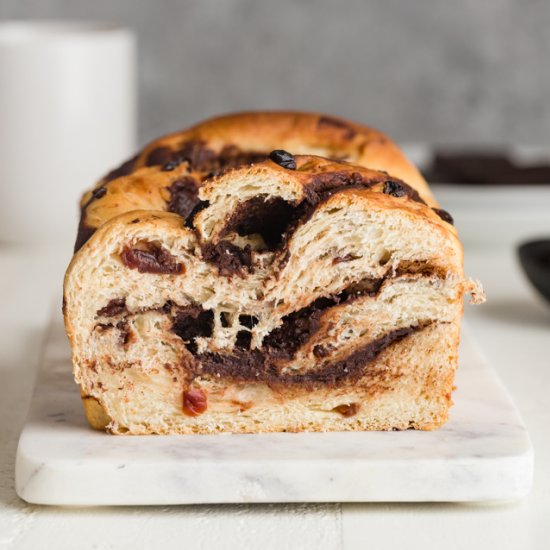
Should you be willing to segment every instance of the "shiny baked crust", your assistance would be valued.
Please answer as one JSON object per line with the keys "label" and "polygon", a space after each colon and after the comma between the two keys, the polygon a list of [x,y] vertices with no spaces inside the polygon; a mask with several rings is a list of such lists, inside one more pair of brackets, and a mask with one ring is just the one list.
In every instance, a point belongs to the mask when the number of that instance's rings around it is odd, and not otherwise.
{"label": "shiny baked crust", "polygon": [[75,378],[80,386],[89,424],[120,434],[177,433],[421,429],[435,429],[447,420],[456,365],[464,293],[471,292],[475,300],[483,299],[477,286],[464,278],[461,244],[447,214],[429,203],[430,195],[402,182],[388,166],[387,173],[304,154],[286,164],[269,160],[229,169],[200,182],[197,207],[183,221],[182,216],[159,209],[135,210],[109,217],[74,256],[65,276],[64,307],[66,328],[71,343]]}
{"label": "shiny baked crust", "polygon": [[186,130],[162,137],[147,145],[139,154],[105,176],[95,187],[84,194],[81,203],[81,220],[75,249],[80,248],[96,229],[113,216],[135,209],[149,209],[171,211],[186,217],[196,200],[196,192],[205,178],[215,172],[232,167],[248,160],[254,162],[265,159],[273,149],[283,149],[295,154],[311,154],[346,161],[376,170],[385,171],[415,188],[429,205],[436,206],[436,202],[427,184],[418,170],[389,138],[377,130],[339,118],[317,113],[279,112],[251,112],[223,116],[211,119]]}

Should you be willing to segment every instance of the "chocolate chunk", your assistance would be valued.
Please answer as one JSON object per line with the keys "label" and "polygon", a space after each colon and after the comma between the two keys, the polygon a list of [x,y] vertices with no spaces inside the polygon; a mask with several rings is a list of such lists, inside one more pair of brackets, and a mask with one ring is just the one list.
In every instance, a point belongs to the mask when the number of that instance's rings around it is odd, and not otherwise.
{"label": "chocolate chunk", "polygon": [[273,150],[269,155],[269,159],[286,169],[292,170],[296,170],[296,162],[294,156],[288,152],[284,150]]}
{"label": "chocolate chunk", "polygon": [[211,337],[213,332],[214,324],[214,315],[212,310],[205,311],[199,306],[188,306],[177,309],[173,322],[172,329],[176,335],[180,337],[189,351],[194,354],[197,352],[197,346],[195,342],[195,337]]}
{"label": "chocolate chunk", "polygon": [[437,208],[432,208],[433,211],[444,221],[452,225],[454,224],[454,221],[450,213],[445,210]]}
{"label": "chocolate chunk", "polygon": [[399,198],[405,196],[416,202],[426,205],[427,203],[422,199],[417,191],[413,188],[404,182],[392,180],[389,180],[384,183],[383,193]]}
{"label": "chocolate chunk", "polygon": [[163,248],[152,243],[140,243],[142,248],[137,248],[125,247],[121,255],[122,262],[128,267],[132,269],[136,269],[141,273],[168,274],[178,274],[184,272],[184,266],[176,261],[175,257]]}
{"label": "chocolate chunk", "polygon": [[119,315],[123,313],[127,313],[126,304],[125,298],[115,298],[108,301],[107,305],[97,311],[97,315],[107,317],[111,317]]}
{"label": "chocolate chunk", "polygon": [[102,197],[107,193],[107,189],[103,186],[97,188],[92,191],[92,195],[93,199],[98,199]]}
{"label": "chocolate chunk", "polygon": [[226,240],[222,240],[215,244],[209,243],[202,246],[202,253],[205,260],[216,265],[220,274],[221,275],[230,277],[236,274],[243,277],[246,272],[250,273],[253,272],[252,250],[250,245],[246,245],[243,249]]}
{"label": "chocolate chunk", "polygon": [[399,182],[393,181],[385,181],[383,191],[384,193],[398,198],[400,197],[407,196],[408,192],[404,186],[404,185]]}
{"label": "chocolate chunk", "polygon": [[107,193],[107,189],[102,184],[101,186],[96,188],[92,190],[91,195],[88,201],[83,205],[81,210],[81,214],[83,214],[85,210],[89,207],[90,204],[96,200],[101,198]]}
{"label": "chocolate chunk", "polygon": [[177,213],[185,219],[187,219],[197,206],[199,202],[198,195],[198,185],[195,179],[189,176],[186,176],[174,182],[168,189],[170,193],[170,199],[167,206],[169,212]]}

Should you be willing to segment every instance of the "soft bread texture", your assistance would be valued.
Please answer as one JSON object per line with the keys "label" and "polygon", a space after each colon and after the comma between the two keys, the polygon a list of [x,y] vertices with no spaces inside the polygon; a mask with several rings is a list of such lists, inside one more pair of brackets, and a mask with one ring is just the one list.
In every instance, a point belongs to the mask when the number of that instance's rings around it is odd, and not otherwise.
{"label": "soft bread texture", "polygon": [[374,170],[386,171],[392,176],[405,181],[418,192],[429,205],[436,206],[436,202],[427,184],[418,170],[389,138],[377,130],[339,118],[317,113],[281,112],[250,112],[217,117],[186,130],[162,137],[147,145],[140,153],[111,172],[83,196],[81,203],[82,210],[79,234],[75,249],[79,248],[104,222],[117,215],[136,209],[172,211],[186,217],[193,206],[197,191],[206,177],[213,173],[245,163],[264,160],[271,150],[284,149],[296,154],[317,155],[364,166]]}
{"label": "soft bread texture", "polygon": [[[185,217],[165,211],[160,200],[147,209],[135,209],[135,193],[126,176],[119,177],[118,200],[123,204],[128,193],[128,210],[98,217],[98,228],[75,255],[67,271],[64,292],[65,323],[72,349],[75,380],[79,383],[88,420],[93,427],[117,433],[141,434],[294,431],[435,429],[446,421],[450,407],[465,292],[480,302],[483,298],[478,286],[464,278],[461,244],[447,214],[435,208],[427,187],[407,185],[392,174],[309,155],[295,156],[295,166],[285,167],[268,160],[229,169],[202,179],[197,190],[198,206]],[[241,115],[249,141],[240,146],[251,151],[265,135],[247,128],[264,115]],[[211,134],[224,142],[227,128],[235,131],[234,118],[218,119]],[[359,132],[352,124],[347,135],[355,138]],[[266,134],[280,130],[264,122]],[[180,162],[166,173],[173,174],[185,163]],[[162,196],[160,185],[150,196]],[[333,124],[327,132],[344,131]],[[144,190],[150,177],[141,175]]]}

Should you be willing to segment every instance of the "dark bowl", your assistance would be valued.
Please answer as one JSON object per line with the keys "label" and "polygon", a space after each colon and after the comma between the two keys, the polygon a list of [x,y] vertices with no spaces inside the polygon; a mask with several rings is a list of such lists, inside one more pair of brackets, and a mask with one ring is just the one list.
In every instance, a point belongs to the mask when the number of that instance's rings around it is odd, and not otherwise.
{"label": "dark bowl", "polygon": [[550,303],[550,239],[544,239],[525,242],[518,247],[518,252],[521,264],[528,278],[532,284],[545,299]]}

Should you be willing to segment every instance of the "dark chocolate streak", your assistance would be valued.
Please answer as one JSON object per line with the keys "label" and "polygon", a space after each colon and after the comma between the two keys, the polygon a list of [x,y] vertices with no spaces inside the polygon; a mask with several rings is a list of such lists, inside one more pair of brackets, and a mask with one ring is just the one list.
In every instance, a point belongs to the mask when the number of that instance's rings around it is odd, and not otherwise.
{"label": "dark chocolate streak", "polygon": [[[383,181],[387,184],[392,183],[404,193],[413,200],[424,202],[412,188],[399,180],[389,180],[385,174],[366,179],[360,172],[330,172],[312,175],[305,187],[305,198],[300,203],[292,204],[279,197],[256,196],[240,204],[230,216],[220,234],[222,238],[232,232],[244,236],[256,233],[261,235],[269,250],[284,250],[290,237],[299,226],[307,222],[319,204],[327,200],[336,193],[349,189],[365,189]],[[206,260],[218,265],[220,274],[230,276],[236,273],[243,274],[243,266],[241,259],[242,249],[234,245],[229,246],[225,245],[224,254],[212,254],[210,249],[215,245],[211,245],[207,254],[203,245],[203,256]],[[229,260],[228,255],[236,255],[234,260]],[[223,267],[218,263],[221,259],[224,263]],[[219,244],[228,242],[222,240]]]}
{"label": "dark chocolate streak", "polygon": [[284,248],[290,236],[299,225],[305,223],[313,213],[315,206],[342,188],[359,187],[367,188],[373,183],[363,179],[359,172],[353,173],[327,173],[314,175],[305,190],[306,198],[298,204],[292,204],[279,197],[268,198],[264,196],[256,196],[240,204],[231,215],[220,234],[222,238],[233,231],[242,236],[259,233],[270,250],[275,250]]}
{"label": "dark chocolate streak", "polygon": [[220,275],[231,277],[235,274],[239,276],[244,277],[246,273],[253,273],[253,253],[249,244],[241,248],[226,240],[222,240],[215,244],[207,243],[201,247],[203,259],[217,266]]}
{"label": "dark chocolate streak", "polygon": [[116,298],[110,300],[107,305],[97,311],[97,315],[100,316],[111,317],[119,315],[123,313],[128,313],[126,306],[126,302],[125,298]]}
{"label": "dark chocolate streak", "polygon": [[199,305],[195,306],[190,306],[182,308],[175,308],[176,312],[174,318],[172,330],[184,341],[186,347],[191,353],[196,354],[197,349],[197,345],[195,341],[195,337],[210,337],[213,331],[214,321],[213,310],[204,311]]}
{"label": "dark chocolate streak", "polygon": [[223,237],[233,231],[242,236],[250,235],[255,233],[260,234],[268,247],[274,249],[280,244],[294,213],[294,208],[290,203],[279,197],[267,198],[264,196],[256,196],[239,205],[232,214],[219,236]]}
{"label": "dark chocolate streak", "polygon": [[198,192],[199,186],[196,180],[190,176],[184,176],[172,184],[168,189],[170,193],[170,199],[167,205],[168,211],[178,214],[187,220],[194,211],[199,203]]}
{"label": "dark chocolate streak", "polygon": [[375,359],[377,355],[392,344],[402,340],[409,335],[424,328],[428,324],[419,324],[394,330],[372,341],[355,351],[345,358],[333,361],[327,361],[317,368],[308,372],[291,374],[280,371],[275,358],[269,354],[269,350],[249,350],[234,349],[231,354],[207,353],[198,355],[199,365],[196,376],[207,375],[229,379],[238,382],[265,382],[271,385],[298,386],[309,388],[322,387],[333,387],[343,383],[358,381],[368,368],[368,364]]}
{"label": "dark chocolate streak", "polygon": [[218,152],[208,147],[204,141],[198,140],[191,140],[182,144],[179,149],[173,150],[167,147],[162,146],[152,150],[148,155],[146,161],[146,166],[164,165],[166,170],[173,169],[174,166],[182,162],[187,162],[191,170],[201,172],[205,172],[212,176],[222,170],[245,164],[250,164],[255,162],[259,162],[268,158],[266,153],[243,151],[235,145],[226,145]]}
{"label": "dark chocolate streak", "polygon": [[[334,384],[357,375],[359,367],[371,360],[384,348],[407,335],[418,327],[399,329],[359,350],[344,359],[326,364],[312,372],[291,375],[280,372],[279,361],[290,361],[299,349],[319,331],[322,314],[335,305],[353,300],[363,295],[376,295],[384,279],[366,279],[354,284],[335,295],[317,299],[311,304],[284,317],[281,324],[264,338],[261,349],[250,350],[252,334],[249,330],[242,330],[238,332],[234,350],[229,355],[209,352],[197,355],[197,348],[194,338],[198,336],[209,337],[213,331],[213,312],[203,310],[199,305],[180,308],[170,303],[165,311],[173,317],[172,331],[182,338],[186,347],[195,357],[197,362],[193,376],[199,376],[205,374],[218,375],[241,381],[263,381],[273,384],[278,383],[287,385],[292,384],[311,386],[317,384]],[[315,357],[322,359],[332,352],[329,346],[316,346],[313,352]],[[239,322],[244,326],[253,326],[256,320],[252,318],[247,319],[240,315]]]}

